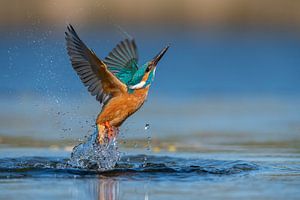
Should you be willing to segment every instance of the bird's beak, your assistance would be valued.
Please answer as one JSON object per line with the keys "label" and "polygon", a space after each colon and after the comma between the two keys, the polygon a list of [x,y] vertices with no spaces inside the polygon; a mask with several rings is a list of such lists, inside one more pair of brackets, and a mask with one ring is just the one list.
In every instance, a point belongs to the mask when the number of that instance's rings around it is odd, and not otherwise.
{"label": "bird's beak", "polygon": [[169,45],[168,45],[163,49],[153,58],[152,63],[155,67],[164,55],[168,49],[169,47]]}

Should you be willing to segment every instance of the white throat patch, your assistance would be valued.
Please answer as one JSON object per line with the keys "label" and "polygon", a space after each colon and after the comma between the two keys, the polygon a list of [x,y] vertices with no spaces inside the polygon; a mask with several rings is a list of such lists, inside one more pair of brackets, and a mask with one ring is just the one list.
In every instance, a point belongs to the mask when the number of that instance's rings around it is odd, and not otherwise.
{"label": "white throat patch", "polygon": [[135,85],[131,86],[128,87],[131,89],[138,89],[142,88],[145,84],[146,82],[145,81],[141,81],[141,82]]}

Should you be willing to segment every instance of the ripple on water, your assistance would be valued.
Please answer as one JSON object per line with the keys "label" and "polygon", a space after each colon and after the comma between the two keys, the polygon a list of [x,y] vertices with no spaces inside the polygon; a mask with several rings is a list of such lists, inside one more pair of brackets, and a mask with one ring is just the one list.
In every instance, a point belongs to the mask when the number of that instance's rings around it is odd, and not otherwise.
{"label": "ripple on water", "polygon": [[145,162],[145,155],[136,155],[134,156],[125,156],[121,158],[113,169],[105,171],[100,171],[93,168],[89,169],[80,169],[72,167],[69,163],[70,159],[49,157],[33,157],[11,158],[0,159],[0,178],[11,178],[34,177],[59,177],[68,178],[96,176],[127,178],[145,178],[150,177],[155,179],[168,178],[172,177],[176,178],[181,177],[195,177],[203,177],[208,175],[215,176],[222,176],[245,173],[255,170],[259,168],[257,164],[249,162],[239,161],[208,160],[196,159],[188,159],[163,156],[147,156],[147,161]]}

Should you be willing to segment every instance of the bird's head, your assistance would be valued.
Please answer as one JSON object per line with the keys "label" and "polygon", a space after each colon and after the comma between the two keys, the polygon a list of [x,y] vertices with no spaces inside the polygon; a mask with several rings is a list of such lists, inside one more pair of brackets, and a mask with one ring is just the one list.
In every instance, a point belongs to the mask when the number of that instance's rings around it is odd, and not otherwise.
{"label": "bird's head", "polygon": [[153,81],[155,76],[155,71],[158,63],[169,48],[169,45],[168,45],[163,49],[150,61],[146,63],[138,69],[138,70],[134,75],[132,79],[129,84],[129,89],[133,90],[138,89],[145,88],[150,85]]}

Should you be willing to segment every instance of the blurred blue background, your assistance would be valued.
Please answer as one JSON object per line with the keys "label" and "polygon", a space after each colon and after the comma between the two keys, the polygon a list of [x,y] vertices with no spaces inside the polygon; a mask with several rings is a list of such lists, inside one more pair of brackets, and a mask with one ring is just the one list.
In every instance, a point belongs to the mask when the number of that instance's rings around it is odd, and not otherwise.
{"label": "blurred blue background", "polygon": [[[281,199],[299,199],[300,147],[300,1],[291,0],[90,0],[0,0],[0,160],[0,199],[185,199]],[[155,80],[151,87],[147,101],[142,108],[122,125],[118,139],[118,147],[123,159],[114,170],[95,174],[91,171],[77,170],[66,164],[74,146],[83,141],[94,132],[95,119],[101,108],[98,102],[88,92],[72,68],[65,47],[64,31],[69,23],[73,25],[81,38],[100,58],[104,58],[118,42],[129,36],[134,37],[138,46],[141,64],[152,58],[169,42],[171,47],[157,67]],[[151,127],[145,130],[147,123]]]}
{"label": "blurred blue background", "polygon": [[94,120],[100,109],[99,104],[88,93],[71,67],[65,48],[64,32],[68,23],[73,25],[84,42],[97,53],[100,58],[104,58],[117,43],[129,35],[135,38],[138,45],[141,64],[152,58],[164,45],[171,43],[171,49],[159,64],[155,81],[151,88],[148,100],[143,109],[127,121],[122,130],[123,139],[147,139],[148,135],[144,130],[144,125],[150,122],[152,139],[157,141],[157,146],[161,146],[160,141],[173,139],[177,146],[183,148],[193,143],[195,145],[244,142],[284,142],[299,141],[300,121],[300,57],[299,14],[300,4],[296,1],[258,1],[244,2],[236,0],[214,1],[196,0],[172,1],[101,1],[92,0],[86,1],[26,1],[1,1],[0,42],[0,60],[2,72],[0,82],[1,97],[0,102],[0,132],[3,144],[22,145],[16,138],[23,137],[40,141],[68,141],[72,143],[93,131]]}

